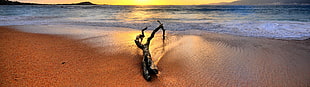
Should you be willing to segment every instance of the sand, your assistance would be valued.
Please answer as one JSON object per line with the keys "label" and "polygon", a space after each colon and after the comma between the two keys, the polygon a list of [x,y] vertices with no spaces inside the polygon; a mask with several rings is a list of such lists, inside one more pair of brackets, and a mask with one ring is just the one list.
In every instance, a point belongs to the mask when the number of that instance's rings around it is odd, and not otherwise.
{"label": "sand", "polygon": [[[100,43],[102,47],[93,46],[95,43],[85,43],[85,39],[73,39],[65,35],[54,35],[27,33],[1,26],[0,31],[0,85],[13,87],[20,86],[61,86],[65,87],[70,86],[225,86],[251,86],[304,87],[310,86],[310,47],[309,40],[299,41],[293,41],[269,39],[263,38],[243,37],[205,32],[187,31],[186,35],[181,32],[168,34],[167,38],[164,42],[158,36],[153,40],[150,48],[152,55],[161,73],[150,82],[145,81],[142,76],[140,63],[142,58],[141,54],[141,50],[135,47],[132,36],[134,36],[140,31],[132,31],[135,33],[128,33],[128,31],[118,31],[117,34],[112,32],[106,33],[109,37],[99,37],[107,39],[112,38],[114,42],[119,44]],[[97,39],[91,37],[86,40],[93,39]]]}

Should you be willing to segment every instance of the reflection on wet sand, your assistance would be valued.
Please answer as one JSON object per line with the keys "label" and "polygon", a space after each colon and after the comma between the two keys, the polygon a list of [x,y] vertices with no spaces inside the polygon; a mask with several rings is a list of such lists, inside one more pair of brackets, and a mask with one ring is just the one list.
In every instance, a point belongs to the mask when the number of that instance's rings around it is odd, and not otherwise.
{"label": "reflection on wet sand", "polygon": [[[308,74],[310,70],[306,68],[310,66],[308,63],[310,54],[306,53],[310,51],[310,49],[298,49],[299,45],[294,44],[293,42],[265,39],[232,36],[226,35],[211,34],[205,33],[207,34],[195,35],[187,35],[169,34],[164,42],[162,40],[160,35],[157,35],[151,43],[150,47],[152,56],[153,59],[158,66],[161,73],[153,83],[160,83],[164,85],[175,84],[183,85],[210,86],[304,86],[309,85],[309,81],[306,79],[310,78]],[[132,50],[127,50],[127,52],[131,52],[135,55],[142,55],[140,51],[137,52],[135,45],[132,41],[138,32],[126,32],[120,33],[120,32],[114,36],[116,43],[122,43],[121,46]],[[150,33],[146,33],[147,36]]]}
{"label": "reflection on wet sand", "polygon": [[[184,81],[185,85],[189,85],[194,84],[200,86],[204,85],[213,86],[305,86],[309,85],[309,81],[305,80],[310,76],[306,73],[309,73],[309,69],[305,68],[310,66],[306,61],[310,62],[308,58],[310,54],[306,54],[310,49],[304,50],[296,50],[294,43],[288,43],[284,41],[270,40],[253,38],[243,37],[230,37],[220,38],[216,36],[212,35],[194,36],[186,35],[179,39],[180,43],[171,50],[167,52],[158,65],[162,70],[161,79],[168,80],[172,79],[178,81],[176,82]],[[291,50],[293,47],[294,51]]]}

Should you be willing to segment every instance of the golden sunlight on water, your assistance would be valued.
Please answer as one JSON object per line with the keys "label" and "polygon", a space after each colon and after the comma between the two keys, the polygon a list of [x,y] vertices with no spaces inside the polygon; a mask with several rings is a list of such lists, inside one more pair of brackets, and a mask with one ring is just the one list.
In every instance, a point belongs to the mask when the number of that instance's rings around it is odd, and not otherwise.
{"label": "golden sunlight on water", "polygon": [[117,16],[120,18],[125,19],[125,21],[130,21],[137,20],[142,21],[152,17],[152,14],[149,13],[144,11],[134,11],[127,14],[122,14]]}
{"label": "golden sunlight on water", "polygon": [[132,8],[134,9],[130,12],[125,12],[122,14],[116,15],[117,20],[118,19],[121,19],[128,22],[128,21],[133,22],[137,22],[150,21],[150,19],[167,18],[173,18],[170,16],[174,16],[173,15],[165,13],[161,13],[149,11],[146,11],[144,10],[153,9],[150,7],[151,8],[145,7],[141,8]]}
{"label": "golden sunlight on water", "polygon": [[126,15],[129,19],[128,20],[132,19],[133,20],[144,20],[149,18],[153,16],[151,14],[144,11],[134,11],[134,12],[126,14]]}

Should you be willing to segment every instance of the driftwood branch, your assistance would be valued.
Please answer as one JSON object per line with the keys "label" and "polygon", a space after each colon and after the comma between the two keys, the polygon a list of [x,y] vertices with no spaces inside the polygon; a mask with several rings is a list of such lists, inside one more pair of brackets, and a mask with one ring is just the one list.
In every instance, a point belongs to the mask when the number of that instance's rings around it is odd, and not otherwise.
{"label": "driftwood branch", "polygon": [[163,39],[165,39],[164,35],[165,33],[164,34],[165,31],[163,27],[163,24],[159,21],[158,21],[160,25],[154,30],[153,31],[150,36],[147,40],[146,45],[149,45],[151,41],[154,37],[156,32],[160,29],[164,30],[163,31]]}
{"label": "driftwood branch", "polygon": [[136,38],[135,42],[137,46],[141,49],[143,49],[143,44],[142,43],[144,36],[145,38],[144,31],[147,30],[148,27],[147,27],[143,29],[142,30],[142,34],[138,35]]}
{"label": "driftwood branch", "polygon": [[163,30],[163,41],[165,38],[165,30],[162,23],[159,21],[157,21],[160,25],[154,30],[153,31],[150,36],[149,38],[148,36],[147,42],[144,44],[142,44],[143,38],[145,37],[144,32],[146,29],[147,31],[147,27],[143,29],[142,30],[141,34],[137,36],[135,40],[134,40],[136,44],[138,47],[139,48],[143,50],[143,58],[142,63],[143,73],[143,77],[148,81],[152,80],[151,79],[151,76],[149,75],[154,74],[158,74],[158,70],[156,65],[155,65],[153,61],[149,50],[149,46],[151,41],[154,37],[157,31],[161,29]]}

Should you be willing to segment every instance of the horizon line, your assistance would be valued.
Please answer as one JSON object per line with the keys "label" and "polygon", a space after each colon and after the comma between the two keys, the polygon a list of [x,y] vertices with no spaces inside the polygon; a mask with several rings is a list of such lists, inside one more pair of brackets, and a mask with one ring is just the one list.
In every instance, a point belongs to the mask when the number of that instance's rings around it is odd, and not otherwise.
{"label": "horizon line", "polygon": [[157,4],[151,5],[153,4],[147,5],[131,4],[125,5],[127,4],[114,4],[102,3],[104,4],[98,3],[99,4],[95,3],[94,3],[90,1],[73,2],[71,3],[44,3],[28,2],[13,1],[7,0],[10,2],[28,3],[33,4],[49,5],[65,5],[76,4],[85,2],[89,2],[95,5],[110,5],[125,6],[170,6],[168,5],[172,6],[170,5],[179,6],[191,6],[198,5],[196,6],[201,5],[247,5],[258,6],[262,5],[260,6],[267,5],[310,5],[309,3],[301,4],[291,3],[293,4],[254,4],[256,5],[250,4],[221,4],[217,3],[201,4],[165,4],[161,5]]}

